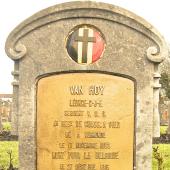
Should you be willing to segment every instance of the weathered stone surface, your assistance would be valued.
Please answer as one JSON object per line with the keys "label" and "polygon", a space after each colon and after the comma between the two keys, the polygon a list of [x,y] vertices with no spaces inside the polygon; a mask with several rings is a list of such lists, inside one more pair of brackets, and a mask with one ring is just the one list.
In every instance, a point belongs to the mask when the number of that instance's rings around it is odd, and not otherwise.
{"label": "weathered stone surface", "polygon": [[[134,169],[141,170],[151,170],[152,148],[152,136],[159,136],[159,127],[158,96],[160,87],[159,82],[158,64],[169,54],[164,40],[156,30],[148,23],[141,18],[128,11],[112,5],[94,2],[71,2],[48,8],[34,15],[25,21],[14,30],[9,36],[6,43],[6,53],[15,61],[15,65],[14,86],[14,108],[13,112],[18,115],[18,130],[20,145],[20,170],[36,170],[36,128],[36,98],[37,88],[36,84],[41,77],[50,76],[51,74],[77,72],[87,73],[89,72],[119,75],[125,75],[132,78],[135,83],[135,106],[136,111],[135,116],[135,139],[136,147],[134,159]],[[102,58],[93,64],[85,65],[81,65],[74,62],[69,56],[66,49],[66,40],[70,31],[75,27],[82,24],[92,25],[101,31],[104,36],[106,43],[105,51]]]}

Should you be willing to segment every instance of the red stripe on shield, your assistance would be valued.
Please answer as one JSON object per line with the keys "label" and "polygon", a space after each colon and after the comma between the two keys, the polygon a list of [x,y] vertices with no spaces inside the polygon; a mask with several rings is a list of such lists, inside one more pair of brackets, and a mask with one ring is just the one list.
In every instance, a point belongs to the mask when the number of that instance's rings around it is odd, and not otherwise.
{"label": "red stripe on shield", "polygon": [[96,42],[94,43],[93,44],[93,49],[92,62],[94,62],[98,60],[101,56],[104,50],[104,42],[100,34],[99,33],[99,32],[94,31],[94,37],[96,38]]}

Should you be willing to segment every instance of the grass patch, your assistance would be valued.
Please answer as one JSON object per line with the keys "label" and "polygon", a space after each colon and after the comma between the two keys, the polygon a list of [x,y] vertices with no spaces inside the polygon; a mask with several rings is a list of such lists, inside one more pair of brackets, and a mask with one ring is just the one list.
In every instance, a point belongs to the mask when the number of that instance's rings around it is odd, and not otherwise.
{"label": "grass patch", "polygon": [[[154,144],[153,147],[155,147],[159,146],[159,152],[160,152],[162,156],[164,161],[163,163],[164,169],[162,170],[170,170],[170,144]],[[153,159],[152,164],[152,170],[158,170],[158,165],[157,160],[153,158],[152,161]]]}
{"label": "grass patch", "polygon": [[160,126],[160,134],[163,135],[163,134],[167,134],[168,126]]}
{"label": "grass patch", "polygon": [[9,154],[7,152],[11,150],[12,152],[12,165],[13,163],[14,167],[18,167],[18,142],[6,142],[8,141],[2,142],[0,140],[0,168],[5,168],[5,170],[9,167]]}
{"label": "grass patch", "polygon": [[4,122],[3,124],[2,122],[2,127],[4,131],[10,131],[11,129],[11,123],[9,122]]}

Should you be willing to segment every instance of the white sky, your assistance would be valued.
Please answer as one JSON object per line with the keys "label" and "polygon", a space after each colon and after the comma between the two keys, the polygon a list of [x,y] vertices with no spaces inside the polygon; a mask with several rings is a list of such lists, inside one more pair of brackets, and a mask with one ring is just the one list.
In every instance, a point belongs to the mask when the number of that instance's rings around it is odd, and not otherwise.
{"label": "white sky", "polygon": [[[68,1],[64,0],[10,0],[2,0],[0,3],[0,93],[12,93],[12,88],[11,83],[13,79],[11,75],[11,71],[13,70],[13,61],[6,56],[4,48],[6,39],[9,34],[16,26],[29,17],[35,13],[43,9],[56,4]],[[100,0],[101,2],[110,3],[124,8],[131,11],[136,14],[142,17],[156,27],[159,31],[165,38],[170,43],[170,1],[168,0]]]}

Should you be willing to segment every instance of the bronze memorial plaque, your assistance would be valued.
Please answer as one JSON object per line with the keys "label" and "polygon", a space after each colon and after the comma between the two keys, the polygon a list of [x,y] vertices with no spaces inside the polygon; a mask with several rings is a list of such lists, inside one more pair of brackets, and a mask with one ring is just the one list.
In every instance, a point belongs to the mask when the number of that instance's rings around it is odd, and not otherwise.
{"label": "bronze memorial plaque", "polygon": [[60,74],[47,77],[40,79],[38,83],[37,96],[37,169],[40,170],[133,170],[134,144],[134,95],[134,82],[127,78],[107,74],[95,73],[68,73],[66,74]]}

